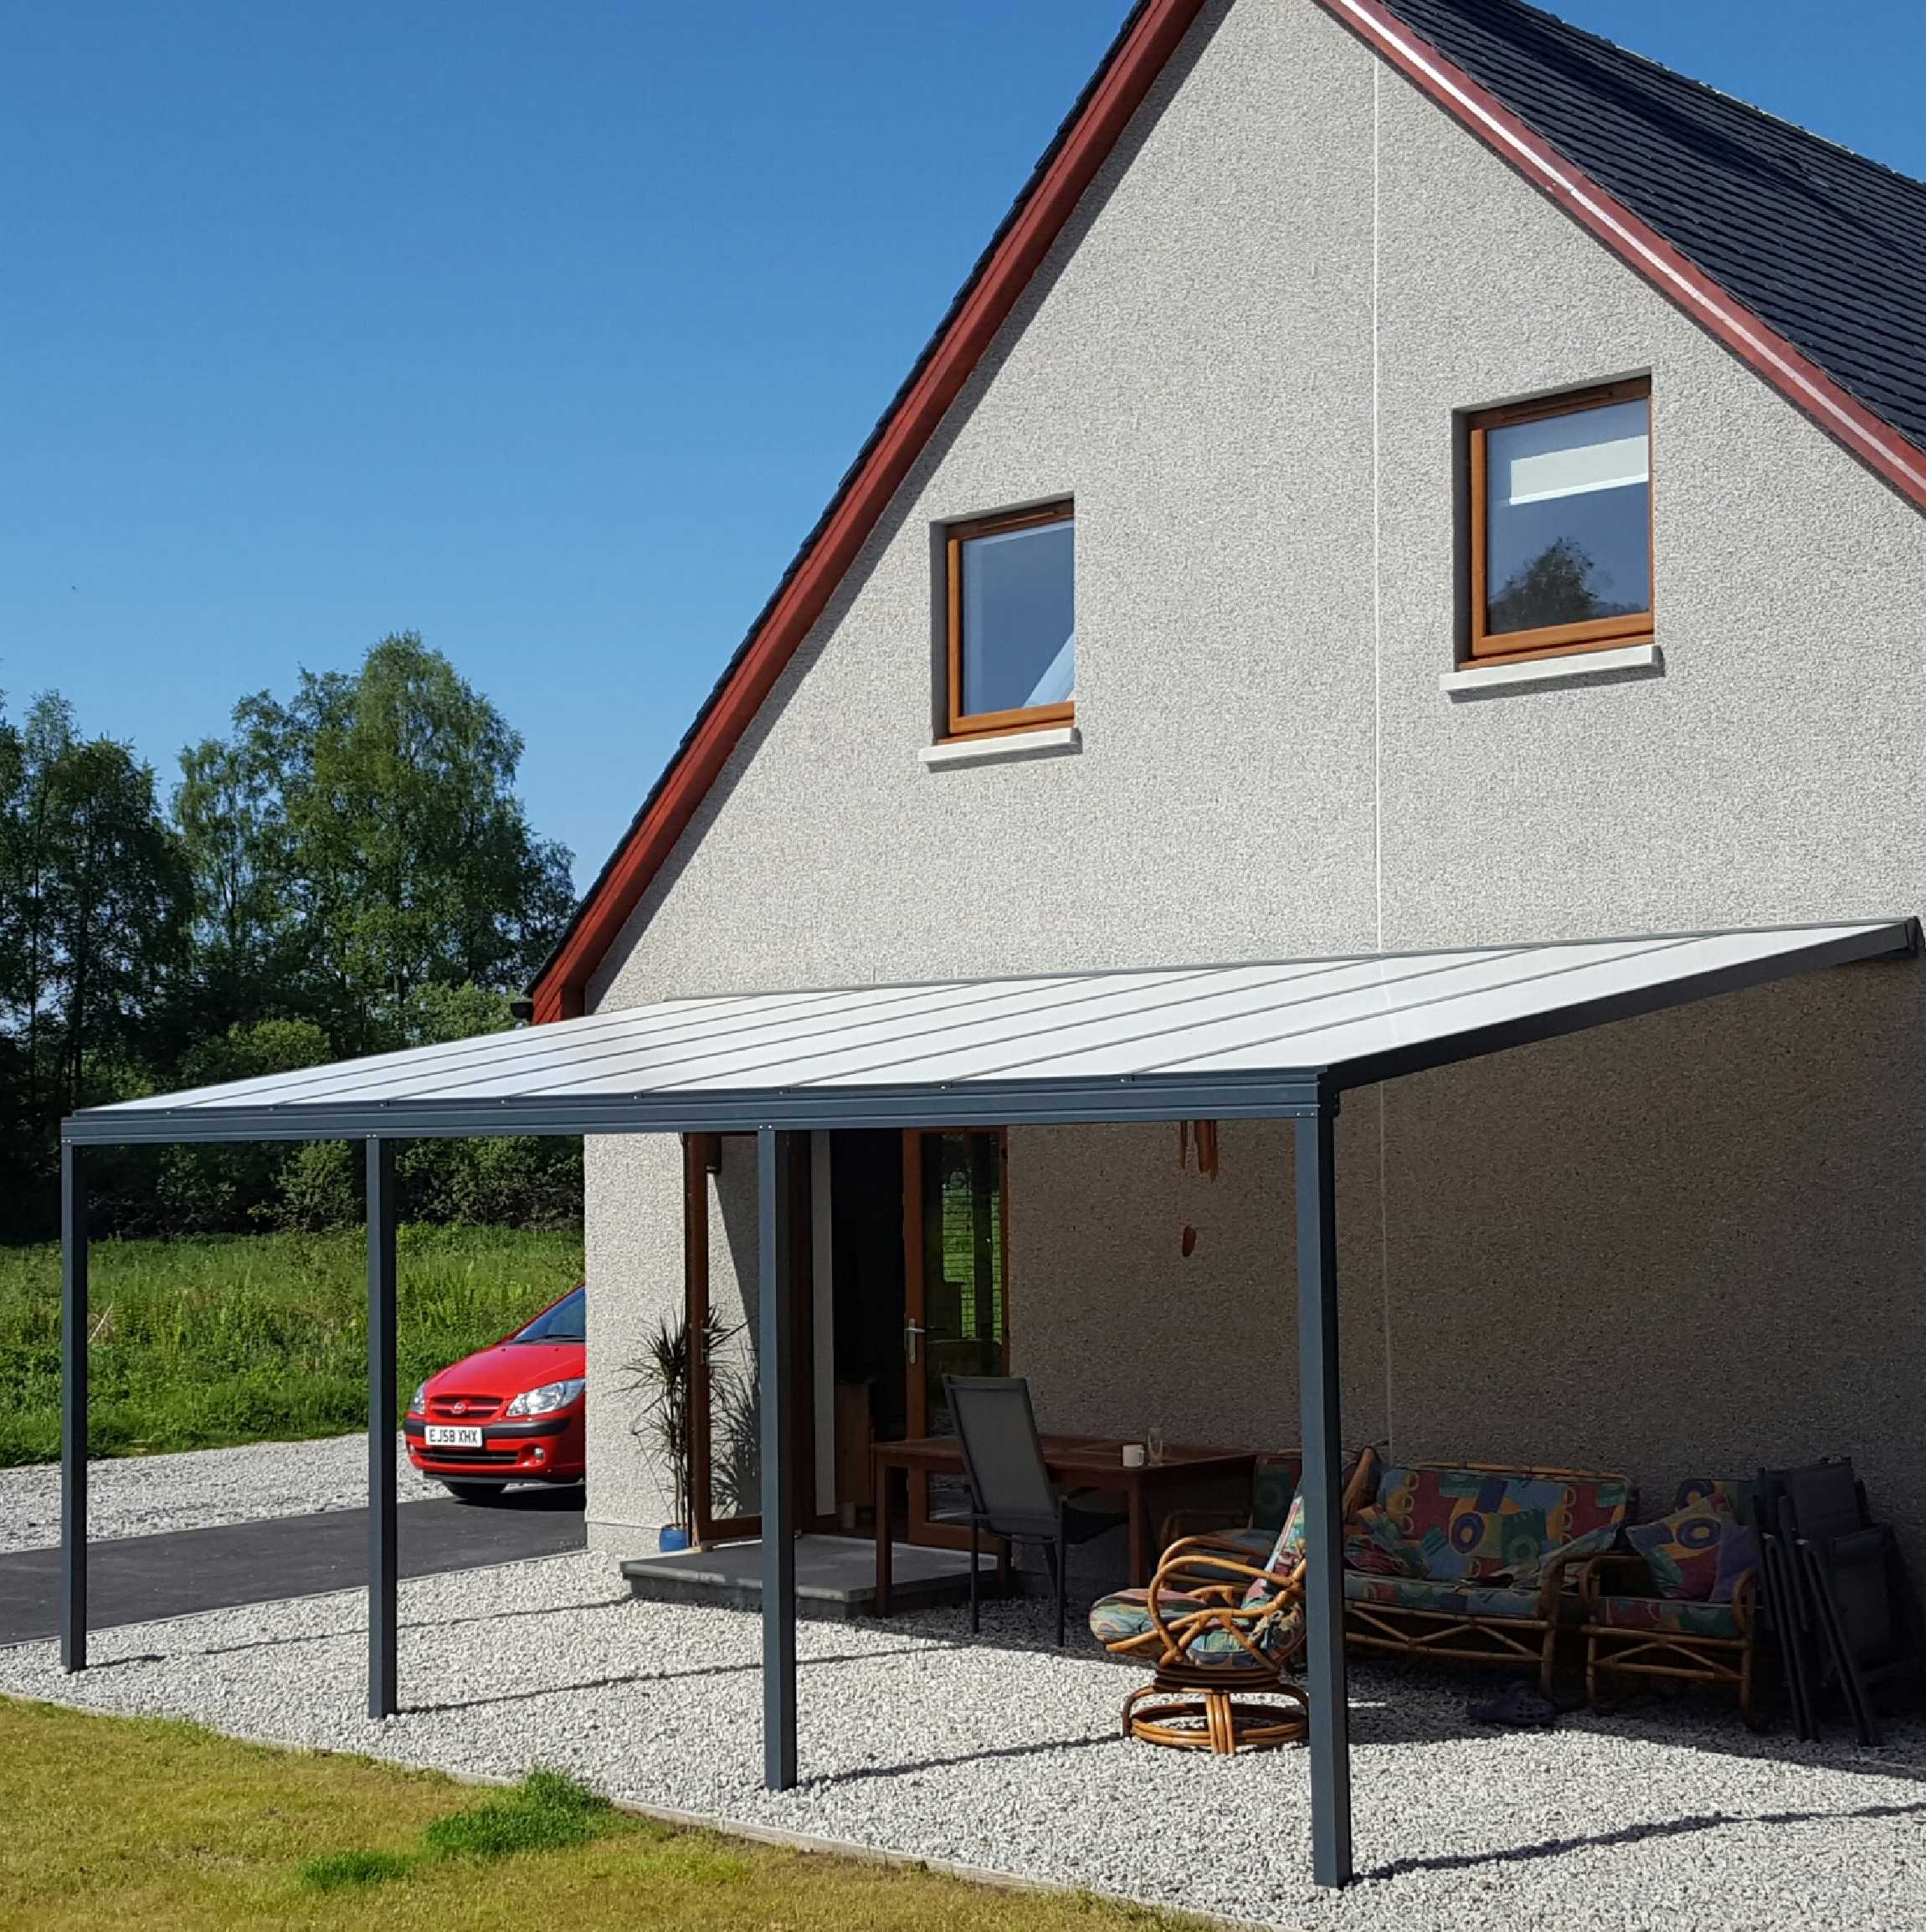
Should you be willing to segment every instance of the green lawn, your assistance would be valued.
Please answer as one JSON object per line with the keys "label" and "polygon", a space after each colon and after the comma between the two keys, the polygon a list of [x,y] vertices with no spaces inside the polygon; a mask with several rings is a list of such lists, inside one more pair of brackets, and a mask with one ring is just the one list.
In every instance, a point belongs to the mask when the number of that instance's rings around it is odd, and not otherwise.
{"label": "green lawn", "polygon": [[[326,1436],[366,1426],[365,1240],[358,1230],[341,1232],[100,1241],[91,1249],[92,1448],[95,1455],[132,1454]],[[515,1327],[583,1277],[580,1232],[421,1225],[400,1231],[399,1385],[403,1400],[421,1378]],[[49,1460],[58,1455],[59,1256],[55,1246],[0,1248],[0,1466]]]}
{"label": "green lawn", "polygon": [[1006,1892],[917,1870],[783,1850],[664,1827],[606,1809],[561,1780],[537,1775],[517,1794],[489,1792],[356,1758],[300,1754],[242,1744],[186,1724],[100,1717],[0,1698],[0,1925],[49,1932],[518,1932],[554,1924],[578,1932],[882,1932],[940,1926],[946,1932],[1086,1932],[1194,1923],[1087,1899]]}

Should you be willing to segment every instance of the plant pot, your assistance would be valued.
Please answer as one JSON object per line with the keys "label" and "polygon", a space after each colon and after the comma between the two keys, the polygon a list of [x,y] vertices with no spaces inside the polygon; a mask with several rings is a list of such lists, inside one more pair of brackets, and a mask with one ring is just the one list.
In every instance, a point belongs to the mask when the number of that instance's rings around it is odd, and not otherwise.
{"label": "plant pot", "polygon": [[688,1531],[681,1526],[669,1525],[660,1528],[658,1534],[659,1551],[664,1554],[687,1550],[691,1547],[691,1539]]}

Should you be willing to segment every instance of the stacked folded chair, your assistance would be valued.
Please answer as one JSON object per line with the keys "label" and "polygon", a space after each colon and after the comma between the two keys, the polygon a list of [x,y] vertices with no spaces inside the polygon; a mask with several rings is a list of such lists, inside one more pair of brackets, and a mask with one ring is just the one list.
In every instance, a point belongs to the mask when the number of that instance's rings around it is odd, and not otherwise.
{"label": "stacked folded chair", "polygon": [[1792,1469],[1759,1472],[1752,1498],[1769,1613],[1780,1640],[1798,1735],[1803,1739],[1816,1736],[1819,1700],[1830,1690],[1837,1692],[1863,1744],[1881,1742],[1877,1702],[1893,1688],[1926,1683],[1919,1616],[1890,1526],[1875,1522],[1849,1459],[1839,1459]]}

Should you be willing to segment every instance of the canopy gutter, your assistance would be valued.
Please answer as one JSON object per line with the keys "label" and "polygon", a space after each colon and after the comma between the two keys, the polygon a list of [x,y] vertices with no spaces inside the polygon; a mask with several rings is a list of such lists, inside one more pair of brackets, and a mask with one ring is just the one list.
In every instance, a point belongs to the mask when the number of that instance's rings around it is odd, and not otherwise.
{"label": "canopy gutter", "polygon": [[1287,1078],[1138,1079],[1014,1085],[984,1082],[932,1087],[716,1092],[537,1100],[517,1097],[458,1103],[405,1101],[293,1105],[244,1110],[210,1106],[77,1113],[63,1123],[63,1138],[74,1144],[129,1144],[249,1140],[464,1138],[497,1135],[558,1136],[604,1133],[804,1131],[915,1126],[978,1127],[1292,1117],[1317,1111],[1321,1074],[1312,1069]]}

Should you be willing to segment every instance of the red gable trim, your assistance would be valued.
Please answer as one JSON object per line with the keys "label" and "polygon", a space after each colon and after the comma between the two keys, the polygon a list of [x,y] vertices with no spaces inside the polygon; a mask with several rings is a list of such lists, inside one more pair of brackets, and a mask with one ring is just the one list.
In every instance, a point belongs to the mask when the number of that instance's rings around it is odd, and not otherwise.
{"label": "red gable trim", "polygon": [[1317,0],[1317,3],[1456,117],[1535,187],[1540,189],[1914,505],[1926,510],[1926,456],[1539,136],[1377,0]]}
{"label": "red gable trim", "polygon": [[619,933],[765,699],[878,522],[891,497],[1009,314],[1046,253],[1201,8],[1204,0],[1146,0],[1058,147],[777,599],[638,822],[591,893],[532,990],[537,1023],[580,1014],[588,979]]}

